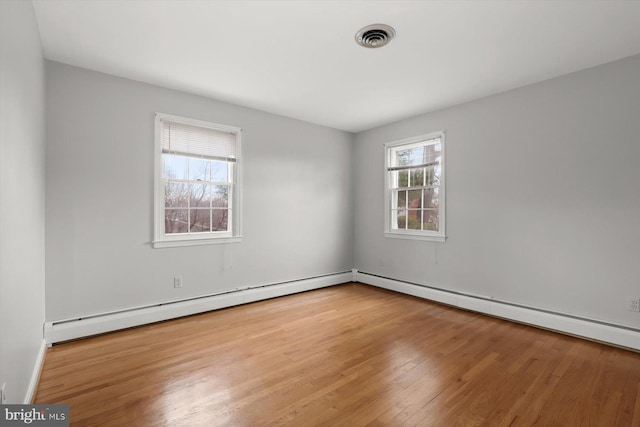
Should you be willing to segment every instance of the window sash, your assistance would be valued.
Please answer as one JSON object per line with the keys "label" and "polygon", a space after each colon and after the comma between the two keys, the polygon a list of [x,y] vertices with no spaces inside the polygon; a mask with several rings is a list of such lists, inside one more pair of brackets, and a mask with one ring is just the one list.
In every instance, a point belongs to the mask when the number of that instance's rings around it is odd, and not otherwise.
{"label": "window sash", "polygon": [[[182,232],[166,233],[167,236],[183,236],[198,235],[200,236],[209,234],[228,235],[230,232],[230,218],[233,213],[231,208],[219,208],[201,207],[189,208],[185,207],[181,208],[172,208],[165,208],[165,216],[168,211],[185,211],[187,220],[186,222],[187,230],[186,232]],[[193,231],[192,216],[193,211],[202,212],[208,212],[208,222],[209,230],[199,231]],[[222,211],[226,211],[227,230],[212,230],[213,225],[213,217],[215,212],[220,212]],[[165,221],[166,223],[166,216]]]}
{"label": "window sash", "polygon": [[[172,179],[163,177],[163,199],[166,199],[166,185],[174,183],[179,184],[183,184],[187,186],[187,206],[164,206],[164,211],[166,216],[167,210],[187,210],[188,219],[187,231],[182,233],[169,233],[164,228],[164,234],[169,236],[211,233],[220,233],[233,234],[233,222],[231,218],[234,194],[234,185],[233,181],[234,169],[234,164],[229,162],[228,169],[228,181],[221,182],[192,180],[184,179]],[[209,195],[208,206],[192,206],[191,189],[191,185],[214,187],[219,186],[224,186],[228,187],[226,199],[226,206],[214,206],[214,199],[213,195]],[[210,210],[209,221],[210,231],[191,231],[191,210]],[[211,230],[212,222],[212,210],[227,210],[227,230]]]}

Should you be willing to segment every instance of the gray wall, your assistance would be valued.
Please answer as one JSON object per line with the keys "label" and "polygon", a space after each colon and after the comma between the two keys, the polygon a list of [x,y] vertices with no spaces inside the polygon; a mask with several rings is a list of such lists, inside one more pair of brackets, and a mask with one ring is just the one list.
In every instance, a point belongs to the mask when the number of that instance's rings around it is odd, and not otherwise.
{"label": "gray wall", "polygon": [[[47,61],[47,105],[46,318],[50,321],[207,294],[242,286],[286,281],[348,270],[353,267],[352,134],[175,91]],[[243,127],[243,242],[234,244],[154,249],[150,246],[153,229],[153,189],[154,111]],[[183,276],[183,289],[173,289],[174,275]]]}
{"label": "gray wall", "polygon": [[[469,293],[640,328],[640,314],[626,311],[625,296],[640,296],[640,55],[626,59],[367,131],[356,135],[355,153],[355,235],[356,267],[366,272],[456,291]],[[447,158],[447,243],[436,243],[383,238],[383,143],[438,130],[446,130]]]}
{"label": "gray wall", "polygon": [[0,384],[7,382],[8,403],[23,403],[38,353],[43,340],[44,304],[44,272],[45,268],[44,239],[45,190],[44,99],[44,66],[39,35],[32,3],[25,1],[0,1],[0,292]]}

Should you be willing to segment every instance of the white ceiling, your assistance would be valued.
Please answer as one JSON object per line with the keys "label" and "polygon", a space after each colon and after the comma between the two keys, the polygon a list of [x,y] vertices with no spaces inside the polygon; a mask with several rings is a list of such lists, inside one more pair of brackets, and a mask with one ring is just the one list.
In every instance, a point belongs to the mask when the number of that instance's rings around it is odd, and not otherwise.
{"label": "white ceiling", "polygon": [[[355,132],[640,53],[640,1],[281,1],[113,0],[34,0],[44,51],[48,59],[179,90],[345,130]],[[365,49],[355,44],[354,35],[362,26],[381,22],[393,26],[397,35],[390,45],[379,49]]]}

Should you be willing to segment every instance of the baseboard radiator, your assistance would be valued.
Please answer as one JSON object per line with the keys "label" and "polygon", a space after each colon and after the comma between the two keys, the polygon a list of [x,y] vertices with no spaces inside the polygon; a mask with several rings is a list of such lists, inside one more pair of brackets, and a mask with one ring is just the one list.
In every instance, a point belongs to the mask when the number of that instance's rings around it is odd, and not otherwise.
{"label": "baseboard radiator", "polygon": [[210,295],[88,316],[45,323],[44,337],[47,345],[156,322],[277,297],[354,281],[414,296],[460,308],[592,340],[640,351],[640,328],[604,322],[493,299],[488,297],[466,294],[385,277],[352,269],[350,272],[342,272],[298,280],[240,288]]}
{"label": "baseboard radiator", "polygon": [[244,287],[209,295],[146,306],[133,308],[60,321],[46,322],[44,326],[44,335],[47,346],[57,343],[137,326],[243,304],[335,285],[353,281],[353,272],[349,271],[284,282]]}
{"label": "baseboard radiator", "polygon": [[640,351],[640,329],[631,326],[612,324],[607,322],[575,316],[493,299],[488,297],[460,293],[423,285],[394,279],[359,271],[353,269],[353,280],[358,282],[430,300],[467,310],[473,311],[570,335],[577,336],[633,350]]}

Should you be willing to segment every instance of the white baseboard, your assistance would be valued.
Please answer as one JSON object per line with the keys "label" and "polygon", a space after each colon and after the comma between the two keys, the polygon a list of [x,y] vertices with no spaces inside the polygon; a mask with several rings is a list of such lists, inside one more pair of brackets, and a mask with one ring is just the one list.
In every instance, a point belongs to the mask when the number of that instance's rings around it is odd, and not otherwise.
{"label": "white baseboard", "polygon": [[75,320],[69,320],[45,323],[45,342],[50,346],[55,343],[89,336],[180,317],[267,299],[330,286],[352,281],[353,276],[351,272],[344,272],[281,283],[256,286],[237,289],[225,293],[166,303],[158,305],[137,308],[110,313],[106,313]]}
{"label": "white baseboard", "polygon": [[33,397],[44,358],[45,345],[89,336],[228,307],[354,281],[359,282],[469,310],[478,312],[568,334],[582,337],[640,351],[640,331],[632,328],[600,322],[513,304],[479,296],[468,295],[442,290],[369,274],[353,269],[352,271],[276,284],[263,285],[234,290],[226,293],[117,312],[97,315],[77,320],[69,320],[57,322],[46,322],[45,327],[45,340],[40,350],[25,399],[30,401]]}
{"label": "white baseboard", "polygon": [[47,347],[46,341],[43,339],[40,346],[37,357],[35,362],[30,380],[27,391],[25,395],[23,403],[26,404],[30,404],[33,402],[39,381],[45,359],[45,355]]}
{"label": "white baseboard", "polygon": [[361,272],[353,272],[354,280],[366,284],[446,304],[452,306],[539,327],[635,350],[640,351],[640,330],[635,329],[621,325],[616,325],[538,309],[496,300],[486,297],[461,294],[382,277]]}

